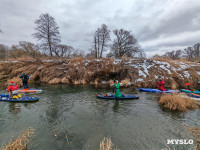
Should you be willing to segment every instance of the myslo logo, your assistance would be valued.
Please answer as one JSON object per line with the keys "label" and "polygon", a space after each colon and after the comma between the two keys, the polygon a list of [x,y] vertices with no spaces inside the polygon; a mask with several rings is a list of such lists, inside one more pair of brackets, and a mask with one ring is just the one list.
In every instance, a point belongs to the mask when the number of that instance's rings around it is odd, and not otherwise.
{"label": "myslo logo", "polygon": [[170,145],[168,144],[177,145],[188,145],[189,144],[191,145],[195,142],[191,139],[188,140],[184,139],[167,139],[167,144]]}

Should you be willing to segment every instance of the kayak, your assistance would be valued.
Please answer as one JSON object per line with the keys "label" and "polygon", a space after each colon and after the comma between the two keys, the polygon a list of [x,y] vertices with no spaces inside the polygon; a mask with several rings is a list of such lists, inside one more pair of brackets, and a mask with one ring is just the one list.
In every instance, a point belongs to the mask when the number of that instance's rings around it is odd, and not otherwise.
{"label": "kayak", "polygon": [[188,89],[181,89],[182,92],[189,93],[200,94],[200,91],[196,90],[197,91],[193,91]]}
{"label": "kayak", "polygon": [[18,89],[18,93],[41,93],[43,91],[40,89],[27,89],[29,90],[23,89]]}
{"label": "kayak", "polygon": [[12,99],[11,97],[11,99],[8,97],[0,97],[0,101],[13,102],[34,102],[39,100],[39,98],[37,97],[24,97],[16,99]]}
{"label": "kayak", "polygon": [[180,93],[180,91],[178,90],[170,90],[162,91],[157,89],[145,88],[139,88],[140,91],[148,92],[159,93]]}
{"label": "kayak", "polygon": [[200,95],[193,93],[191,93],[187,94],[191,97],[198,98],[200,98]]}
{"label": "kayak", "polygon": [[108,95],[104,94],[98,94],[97,97],[98,98],[111,100],[115,99],[116,100],[126,100],[139,99],[139,97],[134,95],[125,94],[124,96],[120,97],[116,97],[115,94]]}

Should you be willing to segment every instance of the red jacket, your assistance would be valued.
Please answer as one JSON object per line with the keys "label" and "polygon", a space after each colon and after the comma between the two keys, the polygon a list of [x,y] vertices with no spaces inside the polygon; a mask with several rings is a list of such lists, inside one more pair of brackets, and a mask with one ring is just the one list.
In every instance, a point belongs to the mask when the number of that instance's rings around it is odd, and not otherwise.
{"label": "red jacket", "polygon": [[164,86],[165,82],[164,80],[161,80],[157,82],[156,85],[163,86]]}
{"label": "red jacket", "polygon": [[17,85],[13,86],[15,85],[11,85],[7,88],[7,92],[10,92],[11,90],[11,92],[15,90],[19,90],[18,89],[19,86]]}
{"label": "red jacket", "polygon": [[164,79],[159,81],[155,84],[158,85],[158,89],[162,91],[166,91],[167,90],[163,88],[165,87],[163,87],[165,83]]}

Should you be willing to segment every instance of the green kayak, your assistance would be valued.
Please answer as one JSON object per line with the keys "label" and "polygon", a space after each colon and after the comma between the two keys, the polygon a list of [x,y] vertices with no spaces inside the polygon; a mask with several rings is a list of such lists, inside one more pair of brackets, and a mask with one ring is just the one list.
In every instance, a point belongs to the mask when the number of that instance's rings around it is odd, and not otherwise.
{"label": "green kayak", "polygon": [[190,93],[200,94],[200,91],[196,90],[197,91],[193,91],[188,89],[181,89],[181,92]]}

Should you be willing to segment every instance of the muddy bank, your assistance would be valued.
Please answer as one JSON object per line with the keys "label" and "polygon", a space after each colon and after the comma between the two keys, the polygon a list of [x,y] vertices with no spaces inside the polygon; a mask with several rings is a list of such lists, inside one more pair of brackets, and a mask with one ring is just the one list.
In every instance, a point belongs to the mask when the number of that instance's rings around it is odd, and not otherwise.
{"label": "muddy bank", "polygon": [[196,82],[200,80],[200,64],[196,63],[176,61],[171,61],[133,58],[131,59],[93,59],[75,58],[71,58],[73,59],[57,60],[28,61],[0,61],[0,81],[5,81],[8,83],[11,79],[18,83],[21,83],[19,77],[25,71],[30,77],[30,82],[33,83],[63,84],[72,84],[76,85],[80,84],[101,85],[111,85],[116,78],[125,85],[123,86],[129,86],[133,85],[137,87],[154,87],[155,83],[158,81],[161,76],[165,78],[166,83],[166,87],[173,89],[184,87],[186,82]]}

